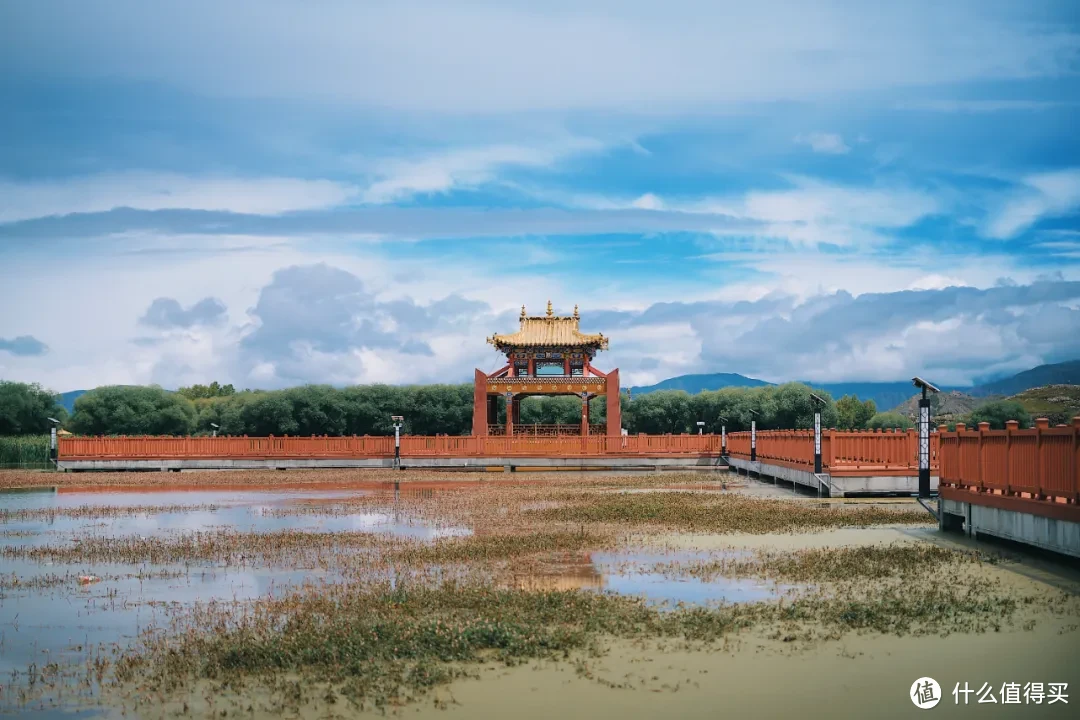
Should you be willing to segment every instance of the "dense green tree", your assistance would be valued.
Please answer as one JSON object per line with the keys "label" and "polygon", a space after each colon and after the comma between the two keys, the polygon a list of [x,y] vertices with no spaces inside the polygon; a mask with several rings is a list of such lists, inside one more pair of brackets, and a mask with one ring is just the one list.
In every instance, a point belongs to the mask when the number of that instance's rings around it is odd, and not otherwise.
{"label": "dense green tree", "polygon": [[837,428],[842,429],[861,429],[866,427],[866,423],[877,413],[876,403],[872,400],[860,401],[856,395],[845,396],[836,402],[837,414]]}
{"label": "dense green tree", "polygon": [[[469,384],[453,385],[405,386],[372,385],[338,388],[322,385],[311,385],[276,391],[243,391],[192,400],[195,416],[192,430],[209,435],[215,424],[222,435],[387,435],[393,433],[392,414],[405,416],[405,433],[429,435],[438,434],[463,435],[472,430],[473,387]],[[794,383],[775,387],[731,388],[691,396],[681,391],[648,393],[632,399],[624,392],[620,398],[624,427],[631,433],[697,433],[697,421],[705,422],[705,432],[718,433],[725,416],[728,431],[748,430],[755,417],[760,429],[812,427],[814,406],[808,386]],[[581,400],[578,396],[526,397],[521,406],[521,424],[579,424],[581,417]],[[134,433],[132,418],[120,412],[96,421],[93,432]],[[606,422],[606,397],[602,395],[590,400],[590,422],[598,426]],[[823,426],[837,426],[837,406],[824,391],[813,391],[828,402],[823,410]],[[500,398],[497,422],[505,422],[505,402]],[[183,396],[153,389],[155,393],[187,400]],[[105,423],[114,421],[116,429],[104,429]],[[83,420],[78,429],[90,427],[89,420]]]}
{"label": "dense green tree", "polygon": [[59,396],[37,384],[0,381],[0,435],[16,435],[48,433],[53,424],[47,419],[51,417],[64,422],[68,414],[59,401]]}
{"label": "dense green tree", "polygon": [[236,393],[234,386],[231,384],[220,385],[216,380],[207,385],[196,384],[189,387],[182,387],[177,390],[178,393],[192,400],[222,397],[232,396]]}
{"label": "dense green tree", "polygon": [[109,434],[120,435],[186,435],[195,429],[197,414],[194,404],[182,395],[164,390],[156,386],[105,386],[90,391],[76,399],[70,427],[77,434],[98,435]]}
{"label": "dense green tree", "polygon": [[662,390],[635,397],[629,407],[627,422],[628,432],[656,434],[689,432],[693,423],[690,405],[691,397],[687,392],[680,390]]}
{"label": "dense green tree", "polygon": [[1005,422],[1009,420],[1017,420],[1021,429],[1031,428],[1032,424],[1031,416],[1018,401],[1010,400],[1000,400],[985,403],[974,409],[965,420],[969,428],[975,428],[981,422],[989,422],[992,429],[1005,429]]}
{"label": "dense green tree", "polygon": [[866,424],[867,429],[891,429],[906,430],[913,427],[914,423],[908,418],[896,412],[876,413]]}

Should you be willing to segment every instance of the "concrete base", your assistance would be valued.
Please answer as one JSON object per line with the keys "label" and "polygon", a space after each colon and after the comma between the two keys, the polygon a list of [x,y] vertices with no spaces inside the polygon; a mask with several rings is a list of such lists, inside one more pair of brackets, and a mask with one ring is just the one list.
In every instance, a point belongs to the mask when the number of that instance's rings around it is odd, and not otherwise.
{"label": "concrete base", "polygon": [[[561,470],[726,470],[726,464],[718,457],[698,456],[672,456],[654,457],[632,456],[552,458],[506,457],[403,457],[401,461],[402,469],[463,470],[485,471],[489,468],[503,468],[512,471],[518,468]],[[344,468],[366,469],[393,468],[393,458],[329,458],[323,459],[301,458],[264,459],[118,459],[62,460],[58,462],[58,470],[75,472],[88,471],[147,471],[283,469]]]}
{"label": "concrete base", "polygon": [[969,536],[973,538],[980,534],[993,536],[1080,558],[1080,523],[949,499],[943,497],[939,502],[939,526],[941,530],[962,530]]}
{"label": "concrete base", "polygon": [[[796,469],[785,466],[728,457],[728,464],[736,469],[774,478],[806,487],[810,490],[831,496],[841,496],[861,494],[918,494],[918,476],[877,476],[873,475],[861,476],[836,476],[826,473],[818,475],[810,471]],[[936,491],[938,484],[938,477],[931,476],[931,489]]]}

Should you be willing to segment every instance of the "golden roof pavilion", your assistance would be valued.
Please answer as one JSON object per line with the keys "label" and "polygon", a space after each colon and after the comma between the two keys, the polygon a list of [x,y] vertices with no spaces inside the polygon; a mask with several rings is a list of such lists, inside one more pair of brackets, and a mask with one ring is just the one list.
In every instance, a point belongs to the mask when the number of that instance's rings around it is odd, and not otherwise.
{"label": "golden roof pavilion", "polygon": [[600,333],[592,334],[582,333],[579,327],[580,317],[576,304],[572,316],[556,316],[553,312],[551,301],[548,301],[546,315],[540,316],[528,316],[524,304],[521,310],[519,331],[509,334],[496,334],[486,340],[500,350],[511,350],[517,348],[545,347],[554,348],[589,348],[593,350],[607,350],[609,340]]}

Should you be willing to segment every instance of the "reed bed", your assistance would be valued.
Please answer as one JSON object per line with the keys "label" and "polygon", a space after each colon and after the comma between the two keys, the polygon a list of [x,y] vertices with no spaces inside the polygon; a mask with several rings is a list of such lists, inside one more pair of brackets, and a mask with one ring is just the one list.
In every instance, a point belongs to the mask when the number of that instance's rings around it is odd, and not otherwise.
{"label": "reed bed", "polygon": [[0,436],[0,468],[29,469],[45,469],[53,467],[49,457],[50,435],[27,435],[25,436]]}

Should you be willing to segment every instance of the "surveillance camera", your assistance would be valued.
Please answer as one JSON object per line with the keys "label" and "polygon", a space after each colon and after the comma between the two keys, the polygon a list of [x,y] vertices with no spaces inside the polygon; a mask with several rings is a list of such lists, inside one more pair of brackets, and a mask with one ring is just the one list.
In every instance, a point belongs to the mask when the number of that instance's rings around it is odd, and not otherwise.
{"label": "surveillance camera", "polygon": [[914,377],[912,380],[914,386],[932,392],[937,393],[941,391],[938,388],[929,382],[919,377]]}
{"label": "surveillance camera", "polygon": [[813,401],[818,403],[822,405],[826,405],[827,404],[825,400],[814,393],[810,393],[810,397]]}

